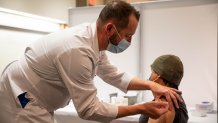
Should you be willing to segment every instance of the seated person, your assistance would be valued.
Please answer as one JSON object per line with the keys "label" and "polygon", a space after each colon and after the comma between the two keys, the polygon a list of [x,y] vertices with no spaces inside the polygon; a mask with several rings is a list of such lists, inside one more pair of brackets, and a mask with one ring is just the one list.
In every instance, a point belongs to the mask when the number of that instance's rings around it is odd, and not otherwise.
{"label": "seated person", "polygon": [[[181,61],[178,56],[172,55],[163,55],[159,57],[152,63],[151,68],[152,73],[151,74],[149,80],[153,81],[159,84],[173,88],[178,89],[178,87],[183,76],[183,65]],[[174,106],[174,104],[170,104],[170,105],[172,108],[172,110],[170,110],[166,113],[157,119],[153,119],[143,115],[140,116],[139,123],[187,123],[189,116],[188,118],[188,114],[185,103],[184,101],[183,103],[179,103],[179,109]],[[162,98],[161,97],[160,101],[166,101],[166,99]]]}

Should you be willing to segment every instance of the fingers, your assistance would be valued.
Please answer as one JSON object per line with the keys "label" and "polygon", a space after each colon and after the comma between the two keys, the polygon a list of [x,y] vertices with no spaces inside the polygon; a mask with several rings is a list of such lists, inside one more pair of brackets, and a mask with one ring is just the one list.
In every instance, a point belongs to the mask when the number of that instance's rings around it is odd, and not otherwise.
{"label": "fingers", "polygon": [[[182,104],[183,101],[179,94],[177,92],[179,91],[177,89],[171,88],[170,89],[171,91],[178,101],[179,100]],[[181,90],[180,92],[182,93]]]}
{"label": "fingers", "polygon": [[159,117],[167,112],[169,108],[169,103],[164,101],[158,101],[157,104],[157,111],[158,117]]}
{"label": "fingers", "polygon": [[[169,92],[170,91],[168,91],[164,93],[164,95],[168,103],[169,102],[171,105],[172,103],[171,97],[172,98]],[[169,110],[172,110],[172,107],[170,105]]]}
{"label": "fingers", "polygon": [[172,90],[178,94],[180,94],[181,96],[182,93],[183,92],[174,88],[170,88],[170,90]]}
{"label": "fingers", "polygon": [[[173,105],[173,103],[175,104],[176,108],[179,108],[179,102],[181,102],[182,104],[183,101],[179,94],[183,93],[182,92],[174,88],[166,87],[164,87],[160,85],[156,85],[159,89],[160,90],[156,89],[158,90],[152,90],[154,91],[153,94],[155,98],[155,100],[159,100],[158,99],[162,97],[160,96],[165,96],[166,100],[171,104]],[[170,105],[169,110],[172,110],[173,108],[173,106],[171,106]]]}
{"label": "fingers", "polygon": [[149,107],[150,111],[149,112],[147,108],[148,113],[147,111],[148,114],[146,115],[152,118],[152,119],[156,119],[160,117],[162,115],[168,111],[168,105],[169,107],[168,102],[163,102],[160,100],[156,101],[153,101],[151,102]]}
{"label": "fingers", "polygon": [[159,100],[158,103],[160,109],[163,109],[167,111],[168,109],[169,103],[167,101],[163,101]]}
{"label": "fingers", "polygon": [[178,99],[179,101],[179,102],[183,103],[183,101],[179,94],[173,90],[176,90],[174,89],[170,89],[169,92],[170,95],[172,100],[173,100],[174,103],[177,108],[179,108],[179,106]]}
{"label": "fingers", "polygon": [[172,100],[174,103],[176,107],[176,108],[180,108],[179,107],[177,99],[173,93],[174,92],[169,92],[170,95]]}

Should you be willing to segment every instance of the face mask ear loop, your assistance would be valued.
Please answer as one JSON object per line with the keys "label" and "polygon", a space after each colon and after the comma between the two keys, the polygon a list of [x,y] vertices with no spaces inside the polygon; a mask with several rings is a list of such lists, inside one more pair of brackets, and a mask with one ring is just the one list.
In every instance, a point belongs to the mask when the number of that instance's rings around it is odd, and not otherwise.
{"label": "face mask ear loop", "polygon": [[113,26],[115,29],[120,39],[122,40],[122,39],[118,31],[115,26],[114,24]]}
{"label": "face mask ear loop", "polygon": [[160,78],[160,76],[159,74],[157,78],[153,80],[154,82]]}

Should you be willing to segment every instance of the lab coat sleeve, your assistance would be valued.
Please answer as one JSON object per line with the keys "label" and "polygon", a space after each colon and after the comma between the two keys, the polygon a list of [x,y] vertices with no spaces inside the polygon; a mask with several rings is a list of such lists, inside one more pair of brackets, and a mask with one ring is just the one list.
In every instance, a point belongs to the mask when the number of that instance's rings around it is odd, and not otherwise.
{"label": "lab coat sleeve", "polygon": [[102,79],[109,84],[114,86],[118,88],[124,92],[126,93],[128,91],[127,88],[130,82],[133,78],[134,76],[128,74],[124,72],[119,71],[117,68],[110,63],[105,52],[102,52],[102,55],[100,60],[99,63],[97,71],[97,75]]}
{"label": "lab coat sleeve", "polygon": [[63,53],[57,58],[55,63],[60,74],[61,78],[69,92],[74,104],[78,114],[82,119],[93,120],[106,123],[114,119],[117,115],[118,110],[117,106],[106,103],[99,101],[99,100],[96,95],[97,94],[97,90],[93,82],[93,78],[95,74],[94,72],[95,68],[95,62],[94,53],[90,51],[92,50],[87,50],[87,48],[81,48],[77,49],[73,49],[65,53]]}

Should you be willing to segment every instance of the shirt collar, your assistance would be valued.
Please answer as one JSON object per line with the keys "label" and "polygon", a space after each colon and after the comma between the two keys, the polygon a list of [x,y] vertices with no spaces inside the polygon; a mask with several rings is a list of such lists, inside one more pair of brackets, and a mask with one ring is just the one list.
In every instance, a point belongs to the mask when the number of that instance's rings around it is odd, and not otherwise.
{"label": "shirt collar", "polygon": [[97,56],[99,57],[100,53],[99,48],[97,34],[97,30],[96,23],[97,22],[91,24],[91,30],[92,34],[91,32],[93,40],[92,41],[92,48]]}

